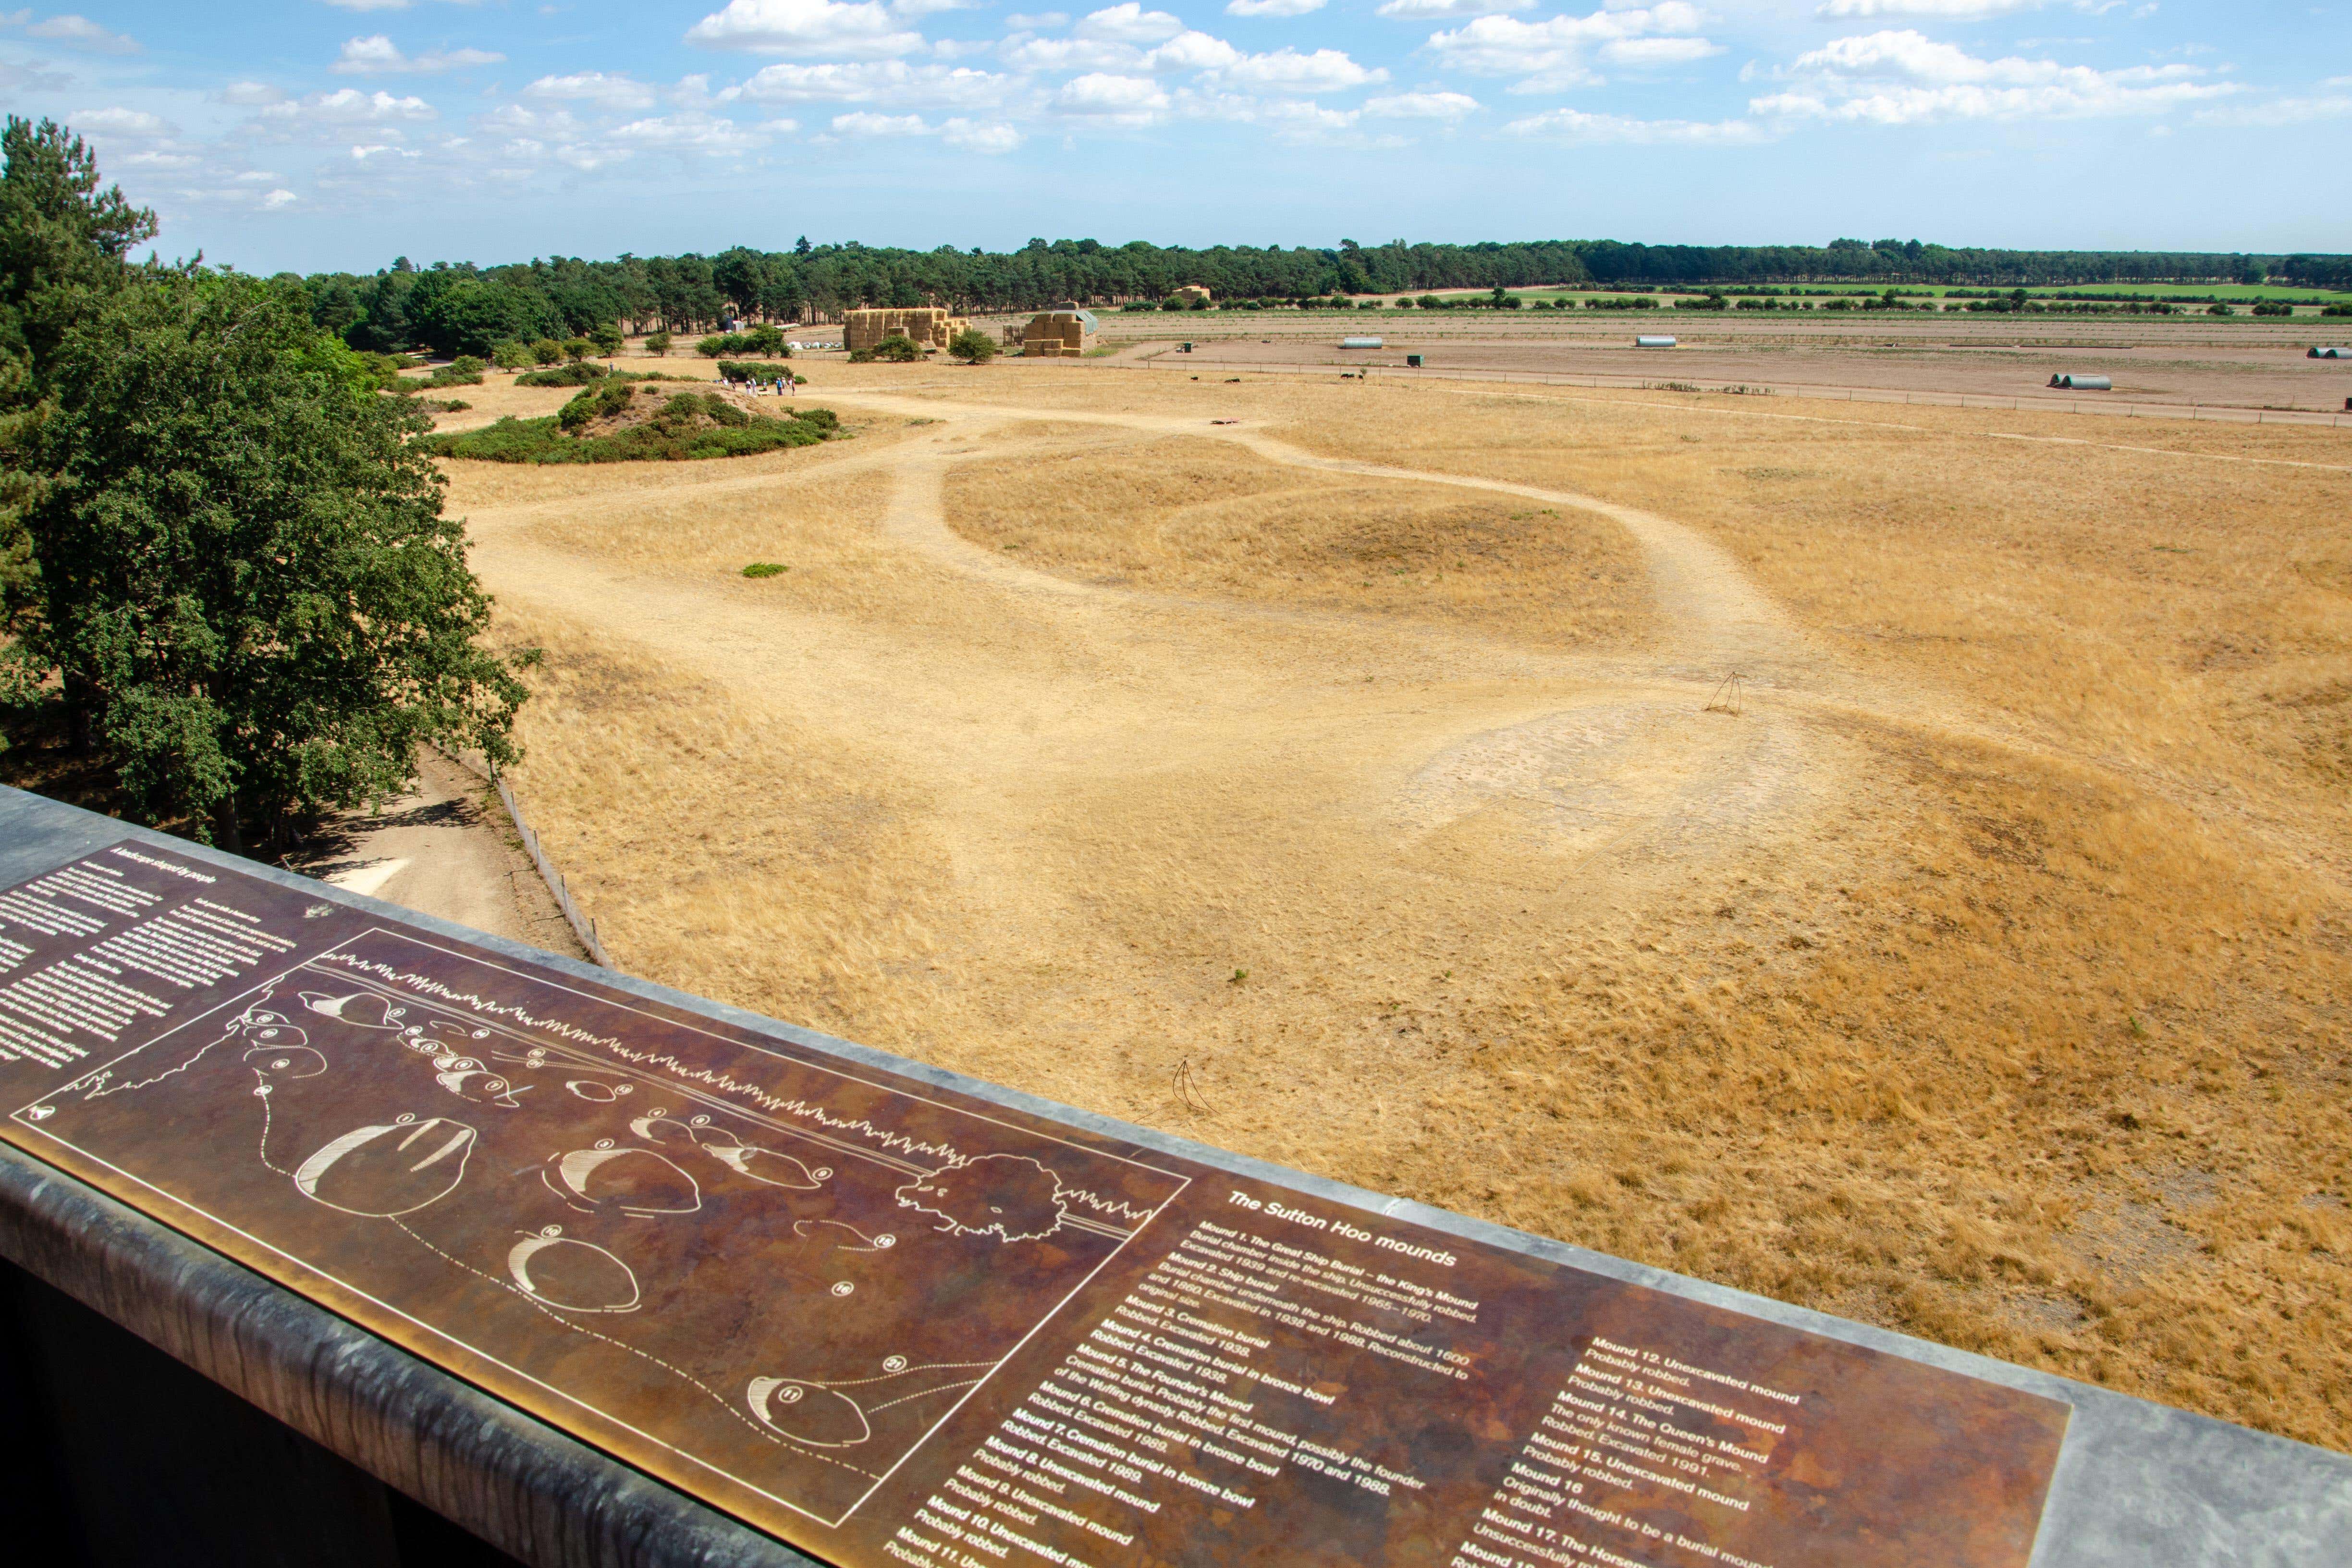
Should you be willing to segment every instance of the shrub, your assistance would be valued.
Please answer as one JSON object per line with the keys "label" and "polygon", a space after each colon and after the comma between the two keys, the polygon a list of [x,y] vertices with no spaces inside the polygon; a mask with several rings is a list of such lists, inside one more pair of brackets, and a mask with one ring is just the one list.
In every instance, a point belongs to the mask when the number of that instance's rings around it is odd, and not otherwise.
{"label": "shrub", "polygon": [[551,339],[541,339],[534,342],[530,346],[530,353],[536,363],[542,365],[551,365],[561,363],[564,357],[562,344]]}
{"label": "shrub", "polygon": [[1444,302],[1438,297],[1433,294],[1424,294],[1417,299],[1417,304],[1423,309],[1442,309]]}
{"label": "shrub", "polygon": [[1187,308],[1192,310],[1206,310],[1212,308],[1211,301],[1203,297],[1195,296],[1192,298]]}
{"label": "shrub", "polygon": [[596,352],[596,345],[590,339],[575,337],[564,341],[561,345],[562,351],[566,359],[574,363],[584,361]]}
{"label": "shrub", "polygon": [[[434,456],[488,461],[536,464],[702,459],[747,455],[814,444],[838,434],[838,419],[831,410],[808,407],[781,419],[749,416],[715,395],[679,394],[672,397],[651,420],[610,436],[584,437],[568,435],[558,426],[561,416],[527,420],[509,417],[478,430],[418,437],[418,447]],[[602,396],[610,389],[601,388],[592,395]]]}
{"label": "shrub", "polygon": [[913,363],[922,358],[922,351],[912,340],[898,331],[887,335],[870,349],[854,351],[850,356],[853,363]]}
{"label": "shrub", "polygon": [[1394,308],[1401,309],[1410,309],[1414,307],[1414,301],[1410,298],[1401,297],[1393,301]]}
{"label": "shrub", "polygon": [[615,356],[620,353],[624,342],[623,335],[617,324],[605,323],[596,326],[587,334],[597,353],[608,357]]}
{"label": "shrub", "polygon": [[741,568],[741,575],[747,578],[759,579],[778,575],[789,571],[789,567],[782,563],[767,562],[753,562]]}
{"label": "shrub", "polygon": [[2212,316],[2233,316],[2237,313],[2232,306],[2218,302],[2208,307],[2206,313]]}
{"label": "shrub", "polygon": [[1181,311],[1186,308],[1185,301],[1173,294],[1165,297],[1160,303],[1159,309],[1163,311]]}
{"label": "shrub", "polygon": [[508,340],[494,344],[491,353],[492,363],[501,369],[511,371],[518,370],[532,362],[530,349],[520,341]]}
{"label": "shrub", "polygon": [[754,361],[730,361],[721,360],[718,366],[722,377],[732,380],[775,381],[791,373],[791,367],[783,363]]}
{"label": "shrub", "polygon": [[586,385],[609,375],[605,366],[586,362],[577,362],[557,367],[521,374],[515,378],[515,384],[520,386],[543,387]]}
{"label": "shrub", "polygon": [[731,355],[761,354],[782,358],[790,357],[790,353],[780,330],[772,324],[763,324],[745,331],[711,335],[702,339],[695,345],[698,353],[713,359]]}
{"label": "shrub", "polygon": [[646,335],[643,341],[644,346],[648,353],[657,357],[667,357],[672,346],[672,334],[666,330]]}
{"label": "shrub", "polygon": [[2321,308],[2320,314],[2325,317],[2340,317],[2352,316],[2352,304],[2329,304]]}
{"label": "shrub", "polygon": [[448,365],[437,369],[422,384],[427,387],[436,388],[464,384],[480,384],[484,378],[485,362],[470,355],[459,355]]}
{"label": "shrub", "polygon": [[950,342],[948,351],[951,355],[968,364],[983,364],[996,356],[999,352],[999,344],[987,334],[975,329],[968,328]]}
{"label": "shrub", "polygon": [[2251,309],[2254,316],[2290,317],[2294,313],[2292,304],[2271,302],[2258,302]]}

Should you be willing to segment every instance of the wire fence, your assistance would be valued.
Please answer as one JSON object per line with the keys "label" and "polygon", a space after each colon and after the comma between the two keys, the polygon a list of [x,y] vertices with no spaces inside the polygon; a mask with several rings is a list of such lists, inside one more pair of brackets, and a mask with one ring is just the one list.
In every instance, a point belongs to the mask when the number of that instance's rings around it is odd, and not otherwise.
{"label": "wire fence", "polygon": [[1176,355],[1164,353],[1128,363],[1153,370],[1242,372],[1259,374],[1327,374],[1336,372],[1379,372],[1400,378],[1492,382],[1610,389],[1783,396],[1797,399],[2037,412],[2053,412],[2255,425],[2289,425],[2320,427],[2352,427],[2352,414],[2210,405],[2119,402],[2092,392],[2074,398],[2025,398],[1872,388],[1838,388],[1799,384],[1697,381],[1452,367],[1409,367],[1382,363],[1292,364],[1209,359],[1196,354]]}
{"label": "wire fence", "polygon": [[517,834],[559,909],[586,952],[601,968],[618,969],[603,947],[595,921],[584,912],[570,892],[564,878],[547,855],[537,833],[530,827],[513,792],[504,777],[470,757],[442,750],[442,755],[492,784]]}

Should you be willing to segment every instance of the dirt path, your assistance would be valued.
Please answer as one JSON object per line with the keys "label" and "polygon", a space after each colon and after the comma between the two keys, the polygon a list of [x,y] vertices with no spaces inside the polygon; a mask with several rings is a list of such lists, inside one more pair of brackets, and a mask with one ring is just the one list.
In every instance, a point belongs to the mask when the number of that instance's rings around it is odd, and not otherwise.
{"label": "dirt path", "polygon": [[288,858],[287,867],[345,889],[570,956],[584,956],[529,859],[509,845],[503,816],[482,804],[479,781],[429,749],[419,755],[417,787],[375,814],[352,813],[331,822],[305,849]]}

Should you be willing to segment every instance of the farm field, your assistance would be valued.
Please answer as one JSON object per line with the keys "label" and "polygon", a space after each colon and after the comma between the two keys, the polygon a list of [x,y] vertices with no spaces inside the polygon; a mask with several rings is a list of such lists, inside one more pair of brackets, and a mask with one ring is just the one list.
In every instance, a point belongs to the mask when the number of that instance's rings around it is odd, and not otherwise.
{"label": "farm field", "polygon": [[[1422,353],[1428,370],[1725,382],[1794,392],[1844,389],[2045,402],[2057,408],[2083,401],[2083,395],[2049,389],[2053,372],[2111,374],[2116,385],[2101,401],[2342,414],[2352,393],[2352,362],[2309,359],[2310,345],[2352,339],[2340,322],[2036,317],[1790,316],[1783,313],[1658,311],[1553,316],[1510,313],[1365,316],[1260,313],[1107,317],[1104,331],[1124,360],[1156,359],[1163,369],[1179,369],[1176,344],[1186,340],[1220,369],[1375,366],[1402,373],[1407,353]],[[1380,351],[1340,351],[1339,337],[1361,332],[1384,338]],[[1673,334],[1679,346],[1665,352],[1634,349],[1636,333]]]}
{"label": "farm field", "polygon": [[[517,788],[620,963],[636,973],[1028,1090],[1332,1176],[2315,1441],[2352,1448],[2352,436],[2329,430],[1400,379],[1191,379],[1107,363],[862,366],[818,359],[810,399],[841,413],[853,439],[727,462],[545,468],[446,463],[505,640],[542,647]],[[444,427],[562,404],[494,381]]]}

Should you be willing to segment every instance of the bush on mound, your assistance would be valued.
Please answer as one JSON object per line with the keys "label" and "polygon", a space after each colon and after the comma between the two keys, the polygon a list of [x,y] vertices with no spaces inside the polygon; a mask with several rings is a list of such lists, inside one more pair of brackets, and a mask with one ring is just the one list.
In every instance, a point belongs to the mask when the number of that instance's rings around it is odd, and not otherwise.
{"label": "bush on mound", "polygon": [[606,377],[610,373],[605,366],[592,362],[581,361],[553,368],[524,373],[514,377],[514,385],[530,387],[583,386]]}
{"label": "bush on mound", "polygon": [[723,378],[730,380],[749,380],[772,383],[795,372],[785,363],[757,361],[740,361],[721,360],[717,367]]}
{"label": "bush on mound", "polygon": [[479,430],[420,437],[421,448],[436,456],[517,463],[593,463],[621,461],[686,460],[743,456],[818,443],[839,434],[838,417],[829,409],[807,407],[781,418],[750,414],[717,393],[676,393],[647,412],[652,397],[638,401],[638,387],[615,376],[582,392],[553,416],[526,420],[508,417]]}

